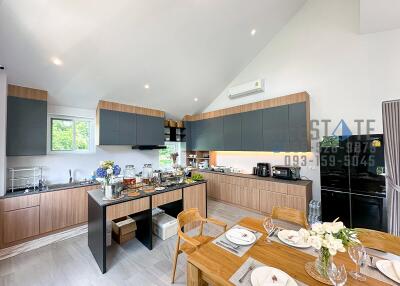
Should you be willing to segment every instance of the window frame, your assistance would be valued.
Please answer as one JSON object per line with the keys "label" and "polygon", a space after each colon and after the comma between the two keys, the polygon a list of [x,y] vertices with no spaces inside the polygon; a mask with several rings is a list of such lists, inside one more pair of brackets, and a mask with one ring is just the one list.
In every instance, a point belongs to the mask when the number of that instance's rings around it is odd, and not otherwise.
{"label": "window frame", "polygon": [[[93,118],[82,117],[78,116],[68,116],[56,114],[48,114],[47,126],[48,131],[47,140],[47,154],[84,154],[95,153],[95,122]],[[72,150],[52,150],[52,120],[64,120],[73,122],[73,143],[72,141],[73,146]],[[75,125],[77,121],[89,121],[89,150],[80,150],[76,149],[76,129]]]}
{"label": "window frame", "polygon": [[[165,145],[172,144],[170,145],[175,145],[176,151],[179,155],[177,160],[177,164],[179,165],[183,165],[183,161],[184,163],[186,161],[186,159],[181,157],[185,155],[184,154],[182,144],[182,142],[174,141],[165,141]],[[171,166],[161,166],[160,159],[160,154],[158,157],[158,162],[160,169],[164,169],[167,170],[172,168],[172,163]],[[160,149],[159,151],[161,151]]]}

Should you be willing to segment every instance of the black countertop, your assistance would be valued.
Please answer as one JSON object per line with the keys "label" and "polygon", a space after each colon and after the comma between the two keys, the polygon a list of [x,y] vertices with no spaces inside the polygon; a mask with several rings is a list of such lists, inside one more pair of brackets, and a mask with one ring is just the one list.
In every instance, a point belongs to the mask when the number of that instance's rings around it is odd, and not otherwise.
{"label": "black countertop", "polygon": [[124,196],[121,198],[113,200],[103,200],[104,196],[104,194],[102,190],[96,190],[88,191],[88,193],[94,200],[99,206],[104,207],[111,205],[118,204],[120,203],[138,199],[155,195],[180,189],[196,185],[202,184],[208,182],[205,180],[200,180],[202,181],[198,181],[191,183],[184,183],[175,185],[170,187],[166,187],[164,190],[160,191],[156,191],[151,193],[147,193],[143,191],[139,191],[140,195],[132,197],[126,196]]}
{"label": "black countertop", "polygon": [[48,185],[48,188],[39,191],[39,190],[27,192],[23,191],[25,190],[20,190],[12,192],[7,192],[4,197],[0,197],[0,199],[4,198],[8,198],[22,196],[37,194],[48,192],[58,191],[63,190],[79,188],[83,187],[101,185],[97,182],[92,182],[94,183],[85,183],[83,184],[79,183],[75,183],[67,184],[69,183],[63,184],[56,184]]}
{"label": "black countertop", "polygon": [[199,172],[216,174],[223,175],[239,177],[253,179],[258,180],[262,180],[280,183],[297,185],[306,186],[312,183],[312,180],[291,180],[279,179],[271,177],[262,177],[255,175],[251,174],[247,174],[228,172],[219,172],[210,170],[202,169],[198,169],[194,172]]}

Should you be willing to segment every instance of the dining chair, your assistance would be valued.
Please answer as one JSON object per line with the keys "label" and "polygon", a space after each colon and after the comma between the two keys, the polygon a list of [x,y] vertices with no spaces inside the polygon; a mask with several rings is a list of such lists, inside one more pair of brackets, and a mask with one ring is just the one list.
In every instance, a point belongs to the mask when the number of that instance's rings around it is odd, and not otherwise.
{"label": "dining chair", "polygon": [[306,217],[305,212],[295,209],[283,207],[280,207],[274,206],[272,210],[271,217],[272,219],[279,220],[293,224],[295,224],[307,229],[309,228],[309,225]]}
{"label": "dining chair", "polygon": [[355,228],[358,233],[358,237],[361,242],[365,247],[385,252],[391,253],[396,255],[400,255],[400,237],[387,233],[379,231],[369,229],[359,228]]}
{"label": "dining chair", "polygon": [[[176,245],[176,249],[173,262],[172,283],[174,283],[175,279],[176,266],[178,257],[182,252],[188,255],[196,250],[202,245],[214,239],[215,237],[203,235],[204,223],[211,223],[223,227],[225,233],[227,227],[226,223],[210,218],[202,218],[197,208],[189,208],[179,213],[177,217],[178,227],[178,236]],[[190,236],[181,230],[186,226],[196,224],[196,223],[200,225],[199,234],[195,236]],[[181,245],[180,242],[181,238],[184,241]]]}

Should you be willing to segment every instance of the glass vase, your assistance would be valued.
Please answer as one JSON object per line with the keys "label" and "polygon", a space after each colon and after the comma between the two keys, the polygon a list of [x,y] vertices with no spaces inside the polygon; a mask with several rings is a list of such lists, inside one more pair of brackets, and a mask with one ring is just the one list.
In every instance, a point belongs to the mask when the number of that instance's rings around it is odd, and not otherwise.
{"label": "glass vase", "polygon": [[329,279],[328,276],[328,270],[332,263],[333,263],[333,259],[327,248],[322,247],[319,252],[319,255],[315,262],[315,267],[318,272],[322,278],[323,277]]}

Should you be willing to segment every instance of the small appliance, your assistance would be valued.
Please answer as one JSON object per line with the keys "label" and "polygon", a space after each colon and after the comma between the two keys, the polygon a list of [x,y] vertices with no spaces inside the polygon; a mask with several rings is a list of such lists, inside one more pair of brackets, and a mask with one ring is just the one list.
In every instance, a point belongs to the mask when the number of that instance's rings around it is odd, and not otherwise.
{"label": "small appliance", "polygon": [[301,179],[300,174],[300,167],[296,166],[273,166],[272,169],[272,176],[276,178],[290,180],[299,180]]}
{"label": "small appliance", "polygon": [[270,164],[268,163],[257,163],[257,165],[256,170],[253,170],[253,172],[256,171],[256,175],[262,177],[269,177],[270,175]]}

